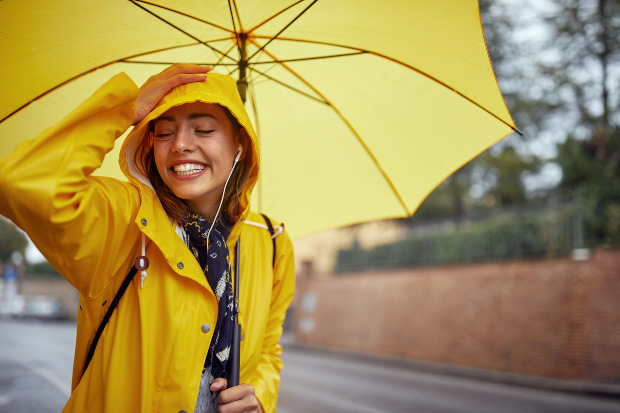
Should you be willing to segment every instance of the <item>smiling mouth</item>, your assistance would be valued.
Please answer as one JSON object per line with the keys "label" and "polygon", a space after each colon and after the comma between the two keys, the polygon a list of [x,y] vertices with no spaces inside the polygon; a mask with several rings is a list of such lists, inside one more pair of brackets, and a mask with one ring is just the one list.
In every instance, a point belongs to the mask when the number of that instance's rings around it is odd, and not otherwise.
{"label": "smiling mouth", "polygon": [[192,163],[188,163],[186,164],[181,164],[173,166],[171,169],[178,175],[184,176],[193,174],[198,173],[205,169],[205,165]]}

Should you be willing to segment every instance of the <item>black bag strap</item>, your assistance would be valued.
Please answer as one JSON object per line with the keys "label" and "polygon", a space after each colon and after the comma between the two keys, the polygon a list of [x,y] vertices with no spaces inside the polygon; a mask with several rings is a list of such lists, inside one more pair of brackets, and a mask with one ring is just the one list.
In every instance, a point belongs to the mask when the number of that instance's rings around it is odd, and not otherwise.
{"label": "black bag strap", "polygon": [[86,359],[85,364],[83,371],[83,375],[86,370],[93,356],[98,342],[102,334],[105,327],[109,321],[114,311],[123,295],[137,272],[137,268],[133,265],[132,267],[127,275],[124,280],[116,295],[110,305],[97,331],[89,349]]}
{"label": "black bag strap", "polygon": [[276,243],[275,236],[274,238],[275,232],[273,226],[270,220],[266,215],[261,213],[268,227],[269,231],[270,232],[273,245],[272,267],[273,268],[275,267],[276,251]]}

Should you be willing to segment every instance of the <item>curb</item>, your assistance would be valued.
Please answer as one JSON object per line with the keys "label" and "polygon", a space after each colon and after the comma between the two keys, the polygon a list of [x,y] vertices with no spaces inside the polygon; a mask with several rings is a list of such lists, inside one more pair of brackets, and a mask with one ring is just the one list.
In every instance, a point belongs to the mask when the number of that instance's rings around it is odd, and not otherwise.
{"label": "curb", "polygon": [[519,386],[551,391],[555,391],[608,397],[620,399],[620,382],[616,383],[576,380],[558,379],[524,375],[499,371],[486,370],[454,365],[418,361],[378,355],[374,355],[313,345],[309,345],[297,342],[291,337],[283,337],[281,343],[284,348],[296,351],[336,355],[340,357],[363,361],[370,364],[387,365],[415,370],[432,374],[445,375]]}

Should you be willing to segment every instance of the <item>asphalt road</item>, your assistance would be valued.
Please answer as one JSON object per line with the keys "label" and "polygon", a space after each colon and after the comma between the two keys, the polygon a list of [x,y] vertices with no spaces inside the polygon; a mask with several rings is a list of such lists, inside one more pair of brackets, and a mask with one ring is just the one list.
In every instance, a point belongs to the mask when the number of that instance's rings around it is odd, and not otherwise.
{"label": "asphalt road", "polygon": [[70,396],[72,367],[76,330],[74,323],[45,323],[33,321],[24,322],[8,321],[0,321],[0,413],[7,413],[60,412]]}
{"label": "asphalt road", "polygon": [[499,413],[596,413],[611,412],[620,413],[620,399],[598,398],[579,394],[554,392],[418,371],[407,363],[398,364],[384,361],[332,353],[288,348],[283,355],[285,366],[283,370],[278,413],[351,413]]}
{"label": "asphalt road", "polygon": [[[577,394],[567,394],[422,372],[405,363],[400,364],[327,352],[310,351],[294,346],[286,345],[283,357],[285,365],[282,376],[278,413],[400,413],[411,413],[544,413],[620,413],[620,399],[600,398]],[[56,413],[61,411],[69,396],[75,334],[74,324],[6,321],[0,321],[0,413]]]}

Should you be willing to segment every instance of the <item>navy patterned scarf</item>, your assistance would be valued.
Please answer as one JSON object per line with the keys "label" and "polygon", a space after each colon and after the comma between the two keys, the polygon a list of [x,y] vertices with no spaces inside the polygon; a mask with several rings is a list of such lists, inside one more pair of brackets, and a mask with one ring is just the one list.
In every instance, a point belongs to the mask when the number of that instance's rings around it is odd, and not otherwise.
{"label": "navy patterned scarf", "polygon": [[218,301],[218,317],[210,348],[204,366],[211,366],[211,374],[213,378],[226,377],[226,369],[229,356],[232,337],[233,323],[233,304],[230,257],[226,242],[229,232],[216,224],[209,235],[209,245],[207,254],[207,233],[212,225],[199,215],[191,214],[184,226],[185,230],[188,235],[186,242],[191,251],[197,259]]}

